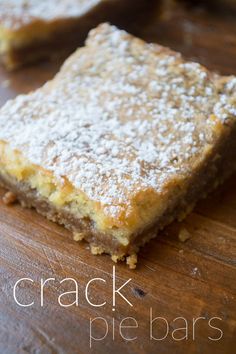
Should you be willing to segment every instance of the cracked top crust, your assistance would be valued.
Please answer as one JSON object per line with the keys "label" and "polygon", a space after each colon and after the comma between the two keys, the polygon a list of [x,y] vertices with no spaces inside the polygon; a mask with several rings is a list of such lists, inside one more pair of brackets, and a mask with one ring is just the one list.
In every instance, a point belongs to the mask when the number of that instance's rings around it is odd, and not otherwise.
{"label": "cracked top crust", "polygon": [[161,46],[146,43],[108,24],[103,24],[91,31],[85,47],[74,53],[65,63],[56,77],[41,88],[28,95],[22,95],[8,102],[0,111],[0,140],[9,144],[11,148],[19,151],[32,163],[52,172],[58,180],[67,178],[73,186],[104,206],[104,212],[115,217],[123,210],[128,214],[132,207],[134,198],[137,206],[141,209],[146,195],[159,197],[167,194],[170,187],[186,181],[196,168],[204,162],[207,155],[221,136],[224,129],[228,129],[231,122],[235,123],[236,113],[236,77],[223,78],[212,74],[199,64],[184,61],[181,55]]}

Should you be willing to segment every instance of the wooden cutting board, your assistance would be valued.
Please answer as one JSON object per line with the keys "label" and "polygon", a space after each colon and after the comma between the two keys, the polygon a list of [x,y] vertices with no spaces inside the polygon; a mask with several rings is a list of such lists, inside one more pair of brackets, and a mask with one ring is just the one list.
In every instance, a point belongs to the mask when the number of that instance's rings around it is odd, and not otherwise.
{"label": "wooden cutting board", "polygon": [[[32,210],[26,210],[17,205],[7,207],[0,200],[0,353],[20,353],[151,353],[165,354],[174,353],[215,353],[232,354],[236,344],[236,174],[211,196],[198,204],[194,211],[183,223],[170,226],[140,252],[137,270],[133,272],[121,263],[114,268],[109,256],[92,257],[86,244],[74,242],[69,232],[45,219]],[[159,21],[154,20],[144,28],[136,27],[136,33],[146,39],[167,45],[184,53],[186,57],[196,60],[224,74],[236,74],[236,30],[235,19],[227,16],[220,19],[200,10],[189,12],[178,12]],[[0,68],[0,104],[20,93],[25,93],[40,86],[56,73],[61,62],[38,64],[10,74]],[[178,240],[179,229],[184,227],[192,237],[184,243]],[[75,293],[61,295],[66,292],[75,290],[76,284],[78,289],[78,303],[66,308],[61,305],[70,305],[76,300]],[[115,292],[116,304],[113,303],[113,284],[116,290],[128,281],[121,291],[125,299]],[[14,287],[21,278],[29,279],[19,282],[14,296]],[[41,283],[49,278],[55,278],[47,282],[42,290]],[[4,195],[4,190],[0,190],[0,197]],[[32,306],[24,307],[15,301],[23,304]],[[88,283],[87,299],[85,292]]]}

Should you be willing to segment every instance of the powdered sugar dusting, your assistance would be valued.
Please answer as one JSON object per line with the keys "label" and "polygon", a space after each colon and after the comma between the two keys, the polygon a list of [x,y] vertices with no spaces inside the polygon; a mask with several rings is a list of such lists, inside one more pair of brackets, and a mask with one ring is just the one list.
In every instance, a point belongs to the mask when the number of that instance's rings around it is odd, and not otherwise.
{"label": "powdered sugar dusting", "polygon": [[[12,147],[18,149],[32,162],[53,172],[58,179],[65,176],[78,188],[88,195],[91,199],[99,201],[105,205],[109,213],[115,215],[121,205],[128,205],[133,195],[141,190],[151,189],[156,192],[162,192],[165,184],[173,178],[185,178],[191,172],[193,159],[204,159],[203,151],[206,145],[213,142],[213,126],[222,119],[221,109],[226,109],[234,119],[236,115],[233,97],[220,92],[207,70],[195,63],[185,63],[180,55],[162,47],[145,43],[112,26],[104,24],[91,32],[86,47],[79,50],[69,58],[53,81],[31,94],[19,96],[13,101],[9,101],[0,111],[0,139],[9,142]],[[234,82],[228,84],[230,89]],[[212,119],[213,112],[217,117]]]}
{"label": "powdered sugar dusting", "polygon": [[105,0],[0,0],[0,22],[1,26],[15,30],[36,20],[48,21],[55,20],[61,18],[70,18],[77,17],[81,16],[95,6]]}

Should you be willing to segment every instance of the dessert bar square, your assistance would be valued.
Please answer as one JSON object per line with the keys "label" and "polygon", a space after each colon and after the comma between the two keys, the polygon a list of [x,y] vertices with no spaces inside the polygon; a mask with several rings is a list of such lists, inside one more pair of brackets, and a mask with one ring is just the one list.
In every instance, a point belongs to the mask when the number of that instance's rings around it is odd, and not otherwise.
{"label": "dessert bar square", "polygon": [[218,185],[236,169],[236,77],[218,77],[199,64],[185,61],[179,54],[156,44],[149,44],[107,24],[103,24],[90,32],[86,46],[76,51],[65,63],[58,74],[41,88],[27,95],[20,95],[16,99],[8,101],[0,111],[0,174],[1,184],[15,194],[23,205],[36,208],[39,213],[73,231],[75,240],[88,240],[93,254],[109,253],[114,261],[126,259],[127,263],[134,269],[139,248],[156,235],[158,231],[176,219],[180,220],[191,211],[197,201]]}
{"label": "dessert bar square", "polygon": [[90,29],[102,22],[109,21],[121,25],[132,22],[133,18],[149,9],[154,1],[136,0],[34,0],[0,0],[0,59],[8,69],[14,69],[26,63],[43,58],[50,58],[62,54],[69,53],[74,50],[82,43]]}

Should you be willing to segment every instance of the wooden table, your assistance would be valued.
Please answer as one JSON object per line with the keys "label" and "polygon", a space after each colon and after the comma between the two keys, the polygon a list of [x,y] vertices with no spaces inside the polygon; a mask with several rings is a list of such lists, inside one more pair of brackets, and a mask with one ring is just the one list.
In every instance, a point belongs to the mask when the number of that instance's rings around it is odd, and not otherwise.
{"label": "wooden table", "polygon": [[[127,280],[131,279],[120,292],[132,303],[132,307],[117,293],[115,309],[113,305],[113,264],[108,256],[95,257],[91,255],[86,244],[78,244],[73,241],[70,233],[40,216],[34,210],[24,210],[18,204],[8,208],[0,200],[0,352],[9,354],[18,353],[144,353],[156,354],[183,353],[215,353],[230,354],[234,352],[236,343],[236,200],[235,175],[226,184],[205,200],[199,203],[192,214],[181,224],[173,224],[141,251],[137,271],[132,271],[122,264],[116,266],[116,288],[123,285]],[[236,27],[234,18],[226,17],[220,18],[207,14],[201,10],[191,10],[191,12],[177,12],[172,16],[167,16],[160,21],[154,20],[141,30],[136,28],[136,32],[145,39],[165,44],[184,53],[187,58],[195,59],[213,69],[225,74],[236,74]],[[15,73],[8,74],[1,68],[0,73],[0,105],[9,98],[36,88],[54,75],[61,63],[40,63]],[[75,280],[77,282],[79,297],[78,304],[70,307],[62,307],[58,302],[58,298],[63,292],[75,290]],[[179,227],[185,227],[192,237],[185,243],[180,242],[178,238]],[[16,300],[25,304],[33,302],[32,306],[24,307],[17,304],[13,295],[14,286],[20,278],[29,278],[20,282],[16,289]],[[44,288],[44,305],[40,306],[41,296],[41,282],[49,278],[56,278],[47,282]],[[60,298],[63,304],[71,304],[75,299],[75,293]],[[88,300],[85,296],[86,284],[94,278],[103,278],[89,284]],[[153,318],[159,317],[150,326],[150,311]],[[92,303],[101,304],[107,302],[103,307],[94,307]],[[185,330],[174,331],[182,326]],[[134,328],[123,328],[126,324]],[[61,283],[64,278],[72,278]],[[5,193],[0,190],[0,197]],[[157,339],[150,339],[150,334]],[[213,341],[222,336],[221,340]]]}

